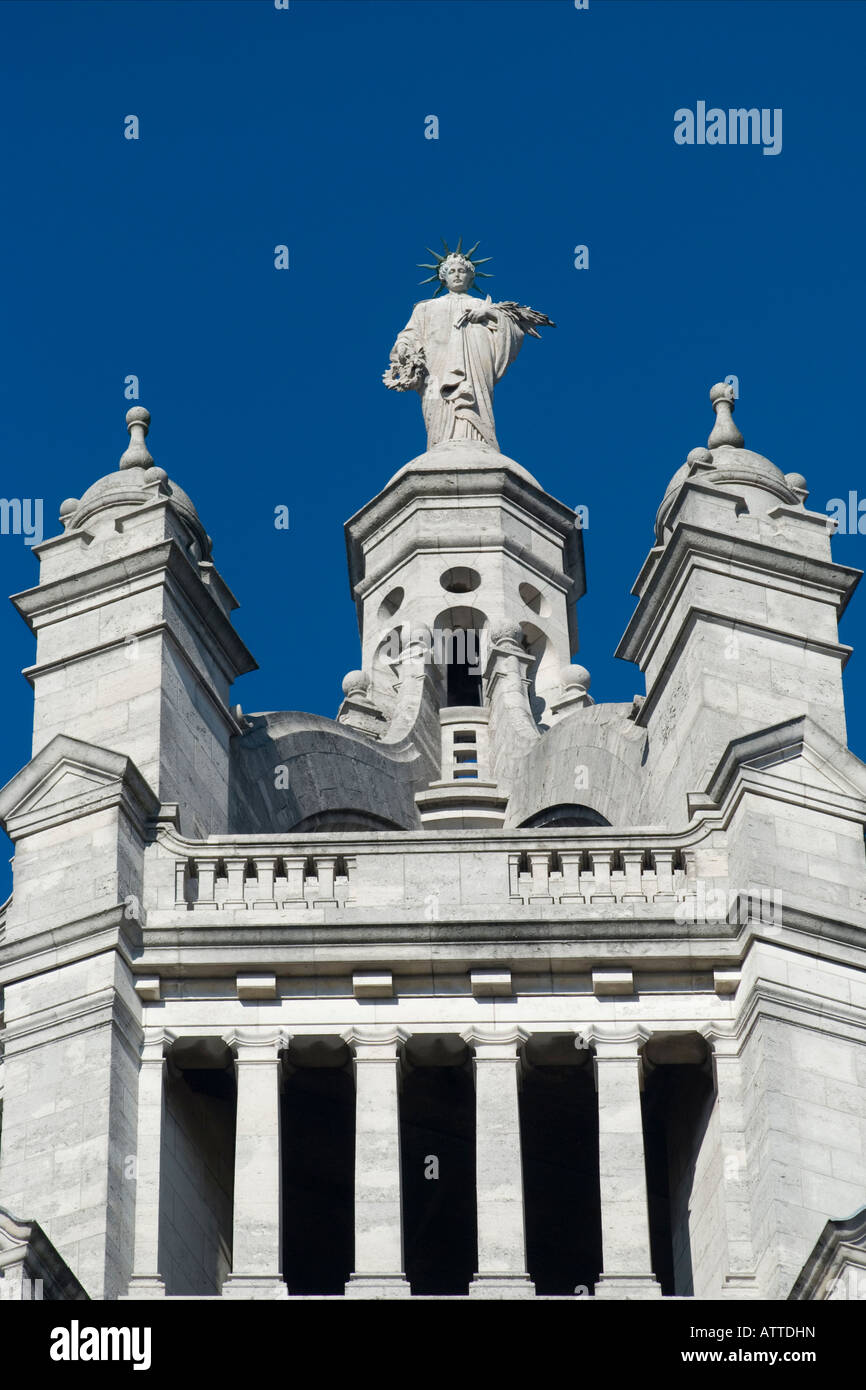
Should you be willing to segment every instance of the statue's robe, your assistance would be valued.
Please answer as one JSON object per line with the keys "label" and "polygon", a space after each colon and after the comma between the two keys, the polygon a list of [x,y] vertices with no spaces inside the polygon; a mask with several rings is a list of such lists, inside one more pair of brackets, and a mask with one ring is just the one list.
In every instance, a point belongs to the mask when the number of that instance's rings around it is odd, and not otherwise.
{"label": "statue's robe", "polygon": [[482,303],[477,296],[449,292],[441,298],[422,301],[416,305],[408,323],[399,335],[395,347],[405,343],[413,350],[423,346],[428,373],[420,390],[423,414],[428,436],[428,448],[450,439],[479,439],[498,449],[493,416],[493,389],[519,353],[524,331],[504,313],[496,315],[495,332],[485,323],[468,323],[459,329],[455,325],[464,312]]}

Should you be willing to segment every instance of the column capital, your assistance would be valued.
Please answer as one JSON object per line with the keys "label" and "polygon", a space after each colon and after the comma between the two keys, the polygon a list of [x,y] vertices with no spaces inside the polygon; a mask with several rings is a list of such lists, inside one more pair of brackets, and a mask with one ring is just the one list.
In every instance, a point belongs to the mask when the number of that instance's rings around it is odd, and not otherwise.
{"label": "column capital", "polygon": [[576,1041],[576,1048],[591,1044],[595,1051],[596,1060],[639,1060],[639,1049],[652,1035],[652,1030],[639,1024],[626,1023],[618,1025],[592,1024]]}
{"label": "column capital", "polygon": [[391,1025],[354,1025],[340,1033],[341,1038],[354,1050],[354,1060],[391,1062],[397,1059],[399,1045],[406,1042],[411,1035],[408,1031],[400,1027]]}
{"label": "column capital", "polygon": [[353,1048],[356,1095],[354,1211],[355,1237],[354,1269],[345,1288],[347,1298],[407,1297],[412,1293],[403,1266],[399,1091],[399,1046],[410,1034],[395,1025],[370,1025],[348,1027],[340,1036]]}
{"label": "column capital", "polygon": [[172,1032],[159,1026],[148,1026],[144,1028],[140,1050],[142,1063],[162,1062],[168,1049],[176,1039],[176,1035]]}
{"label": "column capital", "polygon": [[475,1049],[475,1060],[513,1061],[517,1056],[517,1051],[520,1045],[528,1040],[530,1034],[518,1026],[497,1027],[480,1024],[474,1024],[460,1034],[462,1040]]}
{"label": "column capital", "polygon": [[286,1030],[269,1027],[260,1029],[251,1027],[231,1030],[222,1036],[227,1046],[233,1050],[238,1063],[274,1063],[278,1060],[280,1053],[288,1047],[290,1040],[290,1035]]}
{"label": "column capital", "polygon": [[710,1046],[714,1066],[717,1060],[737,1059],[740,1054],[740,1041],[731,1027],[720,1028],[717,1024],[711,1024],[699,1030]]}

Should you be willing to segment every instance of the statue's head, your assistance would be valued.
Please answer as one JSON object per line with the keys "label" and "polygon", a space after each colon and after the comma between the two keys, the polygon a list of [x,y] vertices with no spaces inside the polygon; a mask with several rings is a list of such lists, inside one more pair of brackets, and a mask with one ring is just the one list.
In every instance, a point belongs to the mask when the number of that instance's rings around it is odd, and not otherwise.
{"label": "statue's head", "polygon": [[428,249],[435,258],[435,263],[419,263],[420,268],[431,269],[434,273],[419,283],[426,284],[439,281],[433,294],[434,298],[446,288],[454,292],[466,292],[472,287],[476,278],[491,278],[478,267],[488,261],[490,257],[477,258],[474,254],[479,244],[478,242],[467,251],[463,252],[461,236],[453,252],[443,238],[444,254]]}
{"label": "statue's head", "polygon": [[468,291],[473,284],[475,277],[475,269],[471,261],[462,254],[455,252],[445,257],[439,266],[438,277],[450,291],[459,293]]}

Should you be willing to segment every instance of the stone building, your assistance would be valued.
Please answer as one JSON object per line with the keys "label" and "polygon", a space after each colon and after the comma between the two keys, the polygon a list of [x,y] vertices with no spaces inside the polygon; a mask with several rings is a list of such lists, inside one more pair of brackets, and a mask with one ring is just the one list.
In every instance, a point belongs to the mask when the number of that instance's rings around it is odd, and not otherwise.
{"label": "stone building", "polygon": [[619,656],[641,668],[647,692],[628,703],[593,703],[588,672],[572,663],[585,572],[576,516],[519,464],[478,439],[450,439],[408,463],[345,526],[362,649],[335,719],[289,711],[245,716],[228,692],[256,664],[231,624],[234,601],[193,503],[147,453],[148,412],[129,411],[130,444],[118,468],[61,506],[62,533],[39,545],[40,583],[12,600],[35,634],[33,758],[0,792],[0,814],[15,847],[13,895],[1,912],[0,1266],[6,1292],[39,1277],[49,1298],[409,1296],[761,1299],[850,1297],[866,1274],[866,1023],[866,767],[847,749],[838,622],[859,574],[833,561],[826,515],[808,510],[806,482],[744,446],[722,386],[708,447],[692,450],[665,490]]}

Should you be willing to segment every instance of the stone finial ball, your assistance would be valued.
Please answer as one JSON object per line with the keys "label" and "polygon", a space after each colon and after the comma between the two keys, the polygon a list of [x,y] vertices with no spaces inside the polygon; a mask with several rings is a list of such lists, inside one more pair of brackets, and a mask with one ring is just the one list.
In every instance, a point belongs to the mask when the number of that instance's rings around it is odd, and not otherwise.
{"label": "stone finial ball", "polygon": [[369,677],[363,670],[352,670],[345,675],[342,682],[342,689],[344,696],[348,697],[354,694],[364,694],[369,686]]}
{"label": "stone finial ball", "polygon": [[691,450],[687,456],[686,462],[691,465],[700,463],[709,464],[713,464],[713,456],[710,450],[705,447],[699,447]]}
{"label": "stone finial ball", "polygon": [[563,689],[567,690],[575,688],[589,689],[591,682],[590,672],[584,667],[578,664],[572,664],[563,667],[560,673],[560,682]]}
{"label": "stone finial ball", "polygon": [[126,416],[126,420],[127,426],[137,423],[141,423],[147,426],[150,424],[151,416],[149,411],[145,408],[141,406],[134,406],[127,411]]}
{"label": "stone finial ball", "polygon": [[163,483],[167,481],[168,476],[166,471],[160,467],[155,465],[146,469],[144,476],[145,483]]}
{"label": "stone finial ball", "polygon": [[724,382],[715,384],[711,388],[709,394],[710,401],[714,405],[719,401],[725,400],[733,404],[735,398],[734,395],[733,384]]}
{"label": "stone finial ball", "polygon": [[785,475],[785,480],[787,484],[792,490],[803,491],[807,491],[807,483],[805,477],[801,474],[796,472],[792,472]]}
{"label": "stone finial ball", "polygon": [[79,499],[70,497],[64,500],[60,505],[59,512],[59,516],[61,520],[69,517],[78,509],[79,503]]}

